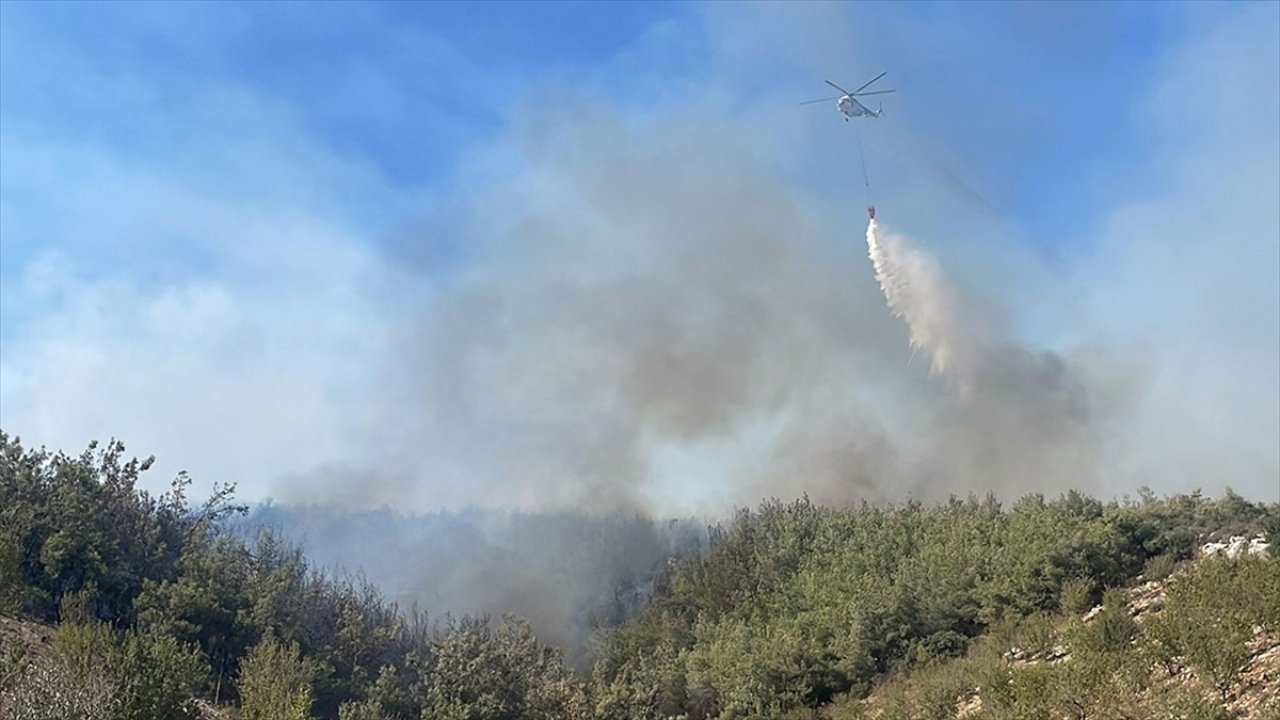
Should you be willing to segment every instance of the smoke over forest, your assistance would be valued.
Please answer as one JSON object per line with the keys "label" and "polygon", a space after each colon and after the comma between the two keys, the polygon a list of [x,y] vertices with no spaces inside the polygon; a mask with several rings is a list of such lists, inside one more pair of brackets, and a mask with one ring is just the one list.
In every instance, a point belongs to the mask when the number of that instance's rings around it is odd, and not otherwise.
{"label": "smoke over forest", "polygon": [[[338,467],[296,478],[279,492],[283,501],[461,507],[470,504],[611,511],[716,513],[772,495],[841,502],[993,492],[1003,496],[1092,485],[1101,408],[1116,408],[1114,397],[1098,403],[1065,357],[1017,347],[982,332],[982,318],[945,279],[937,262],[890,236],[876,268],[894,312],[907,320],[909,334],[876,299],[872,268],[854,252],[852,223],[787,186],[744,145],[718,138],[713,125],[692,121],[635,131],[601,111],[529,142],[531,174],[494,189],[483,201],[504,204],[513,220],[498,233],[481,213],[457,229],[477,239],[473,264],[440,281],[406,333],[384,404],[386,434],[377,470],[348,472]],[[907,338],[931,361],[938,378],[913,365]]]}
{"label": "smoke over forest", "polygon": [[[707,141],[685,128],[642,151],[622,151],[621,128],[603,123],[547,154],[566,157],[550,198],[539,195],[501,263],[487,264],[442,289],[406,354],[422,383],[412,384],[430,475],[436,447],[467,453],[459,463],[475,474],[451,490],[453,502],[483,502],[486,493],[546,512],[530,515],[478,511],[417,517],[288,507],[261,509],[253,520],[306,544],[309,554],[330,567],[361,570],[402,603],[440,612],[519,612],[556,645],[585,648],[592,623],[615,623],[640,606],[667,559],[699,551],[699,525],[614,515],[617,510],[660,515],[681,505],[670,493],[703,492],[706,513],[755,498],[807,495],[835,504],[993,492],[1005,496],[1086,486],[1096,477],[1097,425],[1082,378],[1059,355],[998,343],[927,253],[873,222],[866,228],[871,265],[823,244],[814,210],[783,191],[732,147],[719,147],[715,159],[673,179],[662,170]],[[702,477],[663,485],[655,458],[662,448],[727,442],[717,452],[749,456],[711,496]],[[357,485],[365,502],[415,495],[415,483],[373,474]],[[889,308],[865,293],[873,271]],[[932,374],[910,366],[916,353],[925,357]],[[339,493],[347,481],[340,473],[328,479]],[[314,493],[316,477],[296,481]]]}
{"label": "smoke over forest", "polygon": [[[275,498],[248,520],[301,543],[320,566],[365,573],[395,601],[431,612],[520,612],[554,643],[581,648],[594,621],[615,622],[645,597],[673,557],[700,551],[705,526],[773,496],[831,506],[1076,490],[1109,499],[1149,486],[1161,493],[1233,487],[1248,497],[1275,500],[1280,469],[1280,324],[1277,102],[1273,5],[1174,6],[1159,58],[1080,52],[1080,37],[1110,49],[1099,28],[1124,36],[1129,6],[1098,6],[1106,21],[1056,5],[966,7],[947,23],[926,23],[896,5],[760,5],[654,22],[576,71],[479,65],[433,31],[396,14],[450,7],[391,4],[356,22],[354,6],[335,6],[302,28],[285,5],[221,18],[181,5],[162,31],[125,13],[71,24],[6,8],[3,277],[0,421],[28,445],[72,448],[116,436],[158,459],[154,491],[183,469],[201,484],[235,481],[249,502]],[[824,79],[884,66],[898,89],[863,135],[880,219],[864,229],[853,135],[829,106],[797,106]],[[299,66],[239,74],[240,37],[272,38],[283,27],[298,32]],[[158,34],[204,54],[158,76],[145,38]],[[1104,81],[1113,112],[1060,113],[1062,97],[1092,97]],[[1216,87],[1230,101],[1188,118],[1187,87]],[[365,44],[334,48],[329,35],[356,28]],[[915,41],[937,27],[952,32],[925,53]],[[205,43],[181,33],[220,27]],[[458,96],[444,111],[437,91]]]}
{"label": "smoke over forest", "polygon": [[[519,507],[539,512],[504,529],[460,523],[419,544],[342,533],[339,512],[324,531],[302,533],[311,553],[331,566],[364,567],[393,597],[435,611],[514,611],[532,618],[539,632],[569,648],[582,648],[592,622],[620,610],[618,593],[645,592],[674,550],[657,532],[664,518],[693,514],[712,520],[771,496],[839,504],[993,494],[1006,500],[1031,493],[1136,491],[1120,427],[1144,423],[1148,356],[1090,342],[1048,349],[1020,339],[1009,328],[999,294],[975,292],[974,278],[949,272],[948,237],[907,236],[890,217],[866,228],[867,256],[860,251],[860,206],[804,192],[746,142],[703,116],[636,125],[586,102],[567,123],[563,113],[530,119],[516,137],[527,168],[483,186],[442,235],[465,249],[469,262],[433,277],[430,292],[411,311],[377,404],[380,438],[368,467],[335,466],[297,475],[277,490],[280,501],[331,504],[342,508]],[[626,558],[593,556],[601,528],[618,512],[641,515]],[[378,561],[361,547],[425,547],[420,567],[373,570]],[[993,243],[974,250],[995,253],[980,264],[1014,273],[1025,260]]]}
{"label": "smoke over forest", "polygon": [[335,576],[366,579],[405,614],[415,611],[438,623],[445,615],[499,618],[511,612],[529,621],[544,641],[564,650],[570,663],[584,664],[595,628],[614,627],[646,607],[657,580],[670,571],[674,560],[695,556],[706,550],[706,525],[693,520],[656,521],[636,515],[593,516],[568,512],[528,513],[474,510],[409,516],[384,509],[364,513],[320,506],[258,506],[240,525],[248,540],[264,530],[292,545],[302,546],[317,568]]}

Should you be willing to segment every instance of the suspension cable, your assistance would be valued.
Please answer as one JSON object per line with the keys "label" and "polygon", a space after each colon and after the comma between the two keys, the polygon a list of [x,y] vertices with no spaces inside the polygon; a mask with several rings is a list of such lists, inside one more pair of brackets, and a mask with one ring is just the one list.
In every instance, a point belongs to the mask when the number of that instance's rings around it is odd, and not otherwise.
{"label": "suspension cable", "polygon": [[860,132],[858,129],[858,124],[855,120],[855,134],[857,141],[862,170],[864,178],[864,184],[867,204],[869,206],[873,204],[871,198],[869,178]]}

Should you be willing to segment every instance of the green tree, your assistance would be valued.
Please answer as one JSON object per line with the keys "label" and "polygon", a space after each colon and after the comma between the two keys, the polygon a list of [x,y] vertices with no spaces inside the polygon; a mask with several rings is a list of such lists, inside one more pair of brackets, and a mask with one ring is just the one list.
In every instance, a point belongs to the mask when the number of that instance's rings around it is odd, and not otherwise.
{"label": "green tree", "polygon": [[198,692],[207,685],[209,669],[204,657],[197,648],[182,644],[172,637],[130,630],[124,633],[120,647],[118,671],[122,689],[121,718],[133,720],[194,720],[201,715],[193,701]]}
{"label": "green tree", "polygon": [[153,458],[126,460],[124,444],[113,440],[101,448],[95,441],[78,457],[26,450],[18,440],[0,430],[0,511],[0,577],[6,580],[1,602],[45,623],[55,621],[63,596],[81,593],[92,616],[122,626],[134,623],[133,604],[146,581],[169,581],[177,575],[176,561],[188,541],[202,537],[225,517],[244,508],[230,503],[233,487],[216,488],[212,497],[199,508],[188,507],[185,491],[191,480],[181,473],[169,492],[157,498],[135,488],[140,476],[152,466]]}
{"label": "green tree", "polygon": [[317,671],[313,665],[301,657],[297,645],[284,645],[271,636],[251,648],[241,664],[237,683],[241,699],[240,716],[241,720],[307,720],[311,717],[312,695],[311,684]]}
{"label": "green tree", "polygon": [[484,619],[464,619],[453,624],[447,633],[435,643],[429,685],[422,716],[444,720],[568,720],[586,717],[590,706],[583,687],[562,664],[559,652],[538,642],[526,622],[507,616],[495,633]]}

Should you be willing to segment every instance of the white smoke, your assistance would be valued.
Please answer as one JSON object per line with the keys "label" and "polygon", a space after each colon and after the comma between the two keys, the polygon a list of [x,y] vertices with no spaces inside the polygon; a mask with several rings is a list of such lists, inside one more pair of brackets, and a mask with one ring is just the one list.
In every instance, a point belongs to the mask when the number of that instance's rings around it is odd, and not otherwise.
{"label": "white smoke", "polygon": [[932,373],[953,380],[966,392],[972,389],[976,371],[977,350],[976,329],[958,294],[946,280],[933,256],[911,247],[900,235],[886,233],[882,238],[878,224],[873,218],[868,225],[866,236],[869,254],[879,284],[892,314],[907,323],[912,353],[922,351],[930,356]]}

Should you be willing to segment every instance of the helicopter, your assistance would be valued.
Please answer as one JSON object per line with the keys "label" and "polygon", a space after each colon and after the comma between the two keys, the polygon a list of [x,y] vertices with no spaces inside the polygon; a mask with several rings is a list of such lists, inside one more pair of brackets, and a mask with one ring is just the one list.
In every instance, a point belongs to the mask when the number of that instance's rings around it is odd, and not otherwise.
{"label": "helicopter", "polygon": [[885,94],[897,92],[893,89],[863,92],[868,87],[886,75],[886,70],[851,93],[829,80],[824,81],[829,85],[840,91],[843,95],[801,102],[800,105],[805,105],[836,100],[836,107],[845,117],[846,122],[852,118],[868,116],[879,118],[883,113],[883,106],[877,111],[872,110],[861,103],[857,98],[872,95]]}

